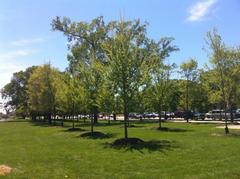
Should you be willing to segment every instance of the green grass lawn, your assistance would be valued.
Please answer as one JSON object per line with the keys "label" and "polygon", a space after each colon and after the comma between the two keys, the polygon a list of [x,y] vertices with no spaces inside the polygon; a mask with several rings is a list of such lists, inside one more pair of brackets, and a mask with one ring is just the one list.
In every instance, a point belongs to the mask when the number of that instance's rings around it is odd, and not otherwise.
{"label": "green grass lawn", "polygon": [[[174,130],[166,131],[156,131],[157,123],[138,123],[135,127],[129,128],[129,136],[142,138],[147,144],[139,147],[115,148],[110,145],[114,140],[123,136],[123,129],[121,124],[111,125],[103,125],[107,122],[102,122],[94,129],[108,134],[108,138],[98,139],[91,139],[79,137],[84,131],[69,132],[67,127],[61,127],[41,125],[34,124],[30,122],[0,122],[0,165],[3,164],[13,167],[14,171],[5,178],[15,178],[192,178],[240,178],[240,136],[236,135],[228,136],[211,134],[223,134],[224,129],[216,129],[214,124],[165,123],[162,125]],[[82,130],[88,130],[90,127],[86,125],[81,125]],[[231,130],[230,132],[237,134],[238,130]]]}

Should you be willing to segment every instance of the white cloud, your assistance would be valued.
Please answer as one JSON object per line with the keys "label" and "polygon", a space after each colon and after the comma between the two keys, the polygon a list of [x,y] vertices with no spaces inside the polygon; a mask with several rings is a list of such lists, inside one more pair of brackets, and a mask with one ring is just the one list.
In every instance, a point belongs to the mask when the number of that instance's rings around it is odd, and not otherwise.
{"label": "white cloud", "polygon": [[19,49],[21,50],[16,50],[4,53],[1,53],[0,51],[0,62],[9,61],[9,60],[11,61],[16,59],[17,58],[21,57],[28,56],[35,52],[35,51],[27,49]]}
{"label": "white cloud", "polygon": [[10,42],[10,45],[14,46],[23,47],[21,46],[26,46],[39,43],[43,42],[45,40],[42,38],[35,38],[33,39],[24,39],[13,41]]}
{"label": "white cloud", "polygon": [[19,58],[26,57],[31,55],[35,52],[34,50],[26,49],[18,49],[20,50],[15,50],[6,52],[4,53],[0,52],[0,89],[6,84],[10,81],[11,78],[13,73],[21,70],[25,69],[28,65],[22,62],[18,61]]}
{"label": "white cloud", "polygon": [[213,6],[217,1],[218,0],[206,0],[204,1],[198,2],[192,6],[189,10],[189,15],[186,20],[192,22],[199,21],[203,19],[209,12]]}
{"label": "white cloud", "polygon": [[44,40],[46,39],[38,37],[40,38],[28,38],[24,39],[24,38],[16,40],[10,41],[4,44],[0,42],[0,89],[9,82],[11,78],[13,73],[18,71],[23,70],[31,64],[33,62],[26,62],[25,58],[23,57],[26,57],[26,59],[30,59],[28,57],[32,55],[37,52],[35,45],[44,42]]}

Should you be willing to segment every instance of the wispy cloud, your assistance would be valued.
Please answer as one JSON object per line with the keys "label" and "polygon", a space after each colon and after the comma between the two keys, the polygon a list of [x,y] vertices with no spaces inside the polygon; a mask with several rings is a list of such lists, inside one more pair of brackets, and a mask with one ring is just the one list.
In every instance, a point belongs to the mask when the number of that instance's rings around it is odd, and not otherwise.
{"label": "wispy cloud", "polygon": [[28,56],[35,52],[34,50],[26,49],[19,49],[21,50],[16,50],[8,52],[2,53],[0,51],[0,62],[11,61],[16,59],[20,57]]}
{"label": "wispy cloud", "polygon": [[214,4],[216,4],[217,0],[207,0],[199,2],[198,2],[191,7],[190,6],[189,12],[188,10],[189,15],[186,20],[190,22],[194,22],[203,20],[203,19],[211,10]]}
{"label": "wispy cloud", "polygon": [[19,50],[14,50],[6,52],[0,52],[0,75],[0,89],[6,84],[10,81],[11,78],[13,73],[24,69],[29,65],[23,62],[18,60],[24,58],[22,57],[27,57],[35,53],[36,51],[37,50],[25,49],[17,49]]}
{"label": "wispy cloud", "polygon": [[10,45],[14,46],[18,46],[19,47],[31,45],[40,43],[44,41],[44,39],[42,38],[34,38],[32,39],[24,39],[12,41],[11,40]]}
{"label": "wispy cloud", "polygon": [[10,41],[9,41],[4,44],[0,42],[0,89],[6,84],[10,81],[11,78],[13,73],[18,71],[23,70],[31,64],[34,63],[31,61],[27,61],[27,58],[28,59],[37,52],[39,51],[38,47],[35,46],[45,41],[47,39],[39,37],[37,38],[22,38]]}

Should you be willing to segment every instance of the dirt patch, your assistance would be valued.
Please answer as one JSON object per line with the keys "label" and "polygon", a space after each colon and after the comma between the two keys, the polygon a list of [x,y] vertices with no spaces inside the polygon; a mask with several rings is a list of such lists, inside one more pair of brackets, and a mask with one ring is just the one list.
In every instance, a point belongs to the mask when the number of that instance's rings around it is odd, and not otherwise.
{"label": "dirt patch", "polygon": [[6,165],[0,165],[0,176],[4,176],[12,172],[13,169],[10,167]]}
{"label": "dirt patch", "polygon": [[240,137],[240,133],[231,133],[227,134],[223,133],[212,133],[211,136],[224,137]]}
{"label": "dirt patch", "polygon": [[218,137],[225,136],[225,134],[216,133],[212,133],[211,136],[217,136]]}
{"label": "dirt patch", "polygon": [[[240,125],[228,125],[228,128],[231,129],[240,129]],[[218,128],[225,128],[225,126],[217,126],[219,127],[215,127]]]}

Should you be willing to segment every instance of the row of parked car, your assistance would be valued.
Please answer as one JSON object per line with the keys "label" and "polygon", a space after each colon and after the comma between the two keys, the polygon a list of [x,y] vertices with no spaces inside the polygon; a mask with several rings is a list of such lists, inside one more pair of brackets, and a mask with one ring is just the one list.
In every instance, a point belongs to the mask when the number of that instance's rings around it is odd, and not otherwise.
{"label": "row of parked car", "polygon": [[[137,119],[148,118],[154,118],[152,119],[160,117],[159,116],[159,114],[154,112],[152,113],[146,113],[142,114],[132,113],[129,114],[129,118]],[[169,118],[173,118],[175,117],[175,113],[171,112],[163,112],[165,111],[161,112],[161,117]]]}
{"label": "row of parked car", "polygon": [[[220,110],[216,109],[218,110],[213,110],[208,112],[208,113],[205,114],[205,118],[207,119],[211,119],[215,120],[216,119],[220,119],[220,120],[225,118],[225,114],[224,110]],[[227,119],[231,119],[231,118],[235,119],[240,118],[240,109],[236,109],[238,110],[234,110],[230,112],[231,111],[227,111],[226,114]]]}
{"label": "row of parked car", "polygon": [[[216,120],[220,120],[225,118],[225,114],[224,110],[215,109],[206,113],[202,113],[189,111],[184,111],[168,112],[164,112],[164,110],[161,114],[161,117],[168,118],[166,119],[181,118],[195,119],[202,120],[209,120],[207,119]],[[156,113],[145,113],[143,114],[131,113],[130,112],[129,117],[134,119],[151,118],[157,118],[160,116]],[[240,109],[238,109],[231,112],[233,113],[228,112],[226,112],[226,117],[229,119],[231,119],[231,114],[234,119],[240,118]]]}

